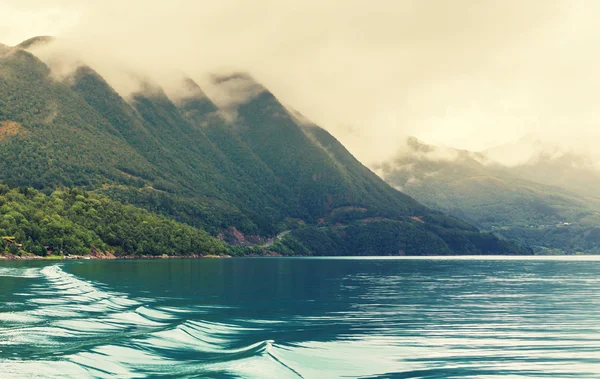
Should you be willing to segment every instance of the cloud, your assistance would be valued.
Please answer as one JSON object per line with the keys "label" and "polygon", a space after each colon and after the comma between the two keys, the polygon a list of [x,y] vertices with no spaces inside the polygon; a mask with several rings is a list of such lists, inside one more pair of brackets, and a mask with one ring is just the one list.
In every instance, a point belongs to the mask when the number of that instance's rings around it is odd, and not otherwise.
{"label": "cloud", "polygon": [[66,32],[79,23],[79,12],[76,6],[75,2],[64,2],[49,6],[46,2],[22,0],[24,1],[4,1],[0,2],[0,42],[5,44],[12,45],[19,43],[23,40],[37,35],[58,34]]}
{"label": "cloud", "polygon": [[130,72],[159,81],[176,72],[184,72],[202,84],[210,73],[247,71],[284,102],[333,133],[364,163],[376,162],[394,154],[407,135],[414,135],[429,143],[479,150],[532,134],[572,146],[594,145],[600,142],[600,114],[595,103],[600,91],[600,54],[596,48],[600,39],[600,30],[595,17],[600,12],[600,4],[593,1],[497,0],[402,0],[291,1],[259,0],[255,1],[225,0],[214,2],[185,0],[153,1],[130,0],[126,1],[58,0],[50,7],[42,0],[5,0],[0,7],[0,40],[10,44],[31,37],[31,33],[56,35],[101,73],[122,93],[134,90]]}

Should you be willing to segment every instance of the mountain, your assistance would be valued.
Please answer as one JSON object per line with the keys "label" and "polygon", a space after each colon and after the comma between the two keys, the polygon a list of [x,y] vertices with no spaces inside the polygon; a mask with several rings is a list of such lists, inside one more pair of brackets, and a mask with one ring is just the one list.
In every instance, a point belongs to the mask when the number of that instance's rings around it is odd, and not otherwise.
{"label": "mountain", "polygon": [[[155,83],[145,80],[139,91],[124,99],[90,66],[81,66],[65,80],[56,79],[44,63],[24,49],[3,47],[0,53],[0,181],[12,187],[30,187],[48,194],[58,188],[73,188],[107,197],[117,202],[133,205],[203,230],[233,245],[255,245],[253,252],[270,251],[285,254],[339,255],[344,254],[485,254],[489,253],[528,254],[530,250],[479,231],[469,224],[426,207],[388,185],[358,161],[330,133],[287,110],[273,94],[245,73],[214,77],[214,84],[225,92],[243,89],[246,98],[227,109],[218,108],[191,78],[182,78],[181,83],[172,83],[180,89],[169,95]],[[36,43],[34,39],[24,44],[28,48]],[[42,37],[42,43],[53,43]]]}
{"label": "mountain", "polygon": [[[404,151],[395,158],[380,165],[377,169],[387,182],[427,205],[468,221],[484,230],[515,240],[532,247],[539,252],[596,253],[600,251],[600,200],[589,196],[589,191],[577,191],[579,184],[584,180],[589,180],[598,186],[600,181],[593,181],[594,175],[581,175],[582,166],[569,163],[570,156],[558,154],[540,154],[510,166],[499,164],[491,158],[505,152],[496,151],[480,153],[448,148],[435,147],[410,138]],[[513,157],[518,156],[514,149],[510,149]],[[593,172],[591,166],[587,166],[586,171]],[[568,177],[578,179],[572,181]]]}
{"label": "mountain", "polygon": [[16,46],[21,49],[27,49],[31,48],[35,46],[45,45],[55,41],[55,38],[51,36],[38,36],[27,39]]}

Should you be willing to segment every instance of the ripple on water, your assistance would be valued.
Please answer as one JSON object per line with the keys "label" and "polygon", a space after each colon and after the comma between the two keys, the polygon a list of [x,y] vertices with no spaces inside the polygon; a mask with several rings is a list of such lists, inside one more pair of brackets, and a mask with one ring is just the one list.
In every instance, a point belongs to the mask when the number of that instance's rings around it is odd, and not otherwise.
{"label": "ripple on water", "polygon": [[[368,261],[362,259],[357,269],[339,276],[329,288],[321,281],[309,299],[292,287],[284,296],[285,302],[267,298],[246,304],[246,309],[227,304],[201,305],[178,298],[173,302],[158,296],[140,298],[109,289],[102,284],[84,280],[55,265],[35,269],[27,268],[0,270],[0,277],[19,278],[21,296],[14,295],[0,307],[0,364],[3,377],[77,378],[116,377],[127,378],[162,377],[323,378],[331,377],[396,378],[452,378],[475,377],[498,378],[597,378],[600,368],[600,282],[589,265],[570,275],[551,272],[535,272],[530,265],[525,275],[520,267],[506,264],[502,269],[481,273],[487,266],[465,266],[473,275],[444,270],[449,261],[439,261],[433,268],[400,262],[392,273],[369,271]],[[320,291],[329,291],[326,297],[314,299]],[[271,296],[282,296],[274,290]]]}

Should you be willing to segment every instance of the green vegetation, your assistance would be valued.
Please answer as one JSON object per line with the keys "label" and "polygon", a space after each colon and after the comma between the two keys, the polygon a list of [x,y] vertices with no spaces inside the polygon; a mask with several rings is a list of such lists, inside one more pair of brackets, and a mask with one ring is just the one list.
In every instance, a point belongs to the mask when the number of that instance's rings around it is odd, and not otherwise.
{"label": "green vegetation", "polygon": [[[56,190],[50,196],[30,188],[11,189],[4,185],[0,185],[0,236],[14,236],[15,241],[21,243],[23,251],[43,256],[51,253],[64,255],[71,254],[76,255],[97,252],[111,252],[117,255],[222,255],[228,253],[226,245],[202,231],[131,206],[122,205],[105,197],[74,189]],[[16,254],[20,252],[15,245],[4,246],[4,252]]]}
{"label": "green vegetation", "polygon": [[[220,116],[217,108],[190,78],[184,82],[186,97],[174,102],[158,87],[150,83],[126,100],[90,67],[81,67],[65,82],[54,79],[47,66],[25,50],[4,48],[0,53],[0,182],[13,188],[32,187],[36,197],[62,200],[67,208],[55,212],[68,227],[57,234],[36,234],[25,228],[23,220],[37,223],[26,210],[38,206],[25,192],[33,190],[10,190],[25,197],[13,204],[23,206],[24,217],[15,226],[8,222],[0,232],[15,233],[28,251],[43,255],[42,246],[52,245],[71,253],[113,249],[122,254],[157,254],[224,253],[226,248],[208,235],[217,236],[232,229],[241,247],[230,250],[232,254],[261,254],[268,250],[289,254],[348,255],[372,254],[529,253],[518,246],[505,243],[490,235],[480,237],[488,242],[477,242],[478,231],[468,224],[428,208],[391,187],[356,160],[333,136],[317,126],[298,121],[276,98],[245,74],[217,80],[225,86],[229,80],[243,82],[257,94],[235,109],[236,121],[230,122]],[[77,217],[78,201],[71,203],[74,194],[128,212],[125,224],[112,212],[83,202],[98,213],[105,212],[102,217]],[[250,247],[249,241],[264,241],[288,229],[295,230],[272,246]],[[180,238],[176,228],[182,228],[182,241],[174,245],[170,238]],[[153,223],[165,223],[157,234]],[[111,233],[113,223],[123,228]],[[52,206],[44,211],[54,214]]]}
{"label": "green vegetation", "polygon": [[372,220],[357,222],[335,228],[319,227],[310,225],[299,228],[286,235],[271,250],[284,255],[312,255],[319,256],[342,255],[364,256],[369,255],[389,256],[394,255],[452,255],[458,252],[471,255],[494,254],[507,254],[522,255],[531,254],[530,250],[510,241],[501,240],[489,233],[470,232],[460,229],[442,228],[438,226],[425,224],[411,220],[404,221],[390,220]]}

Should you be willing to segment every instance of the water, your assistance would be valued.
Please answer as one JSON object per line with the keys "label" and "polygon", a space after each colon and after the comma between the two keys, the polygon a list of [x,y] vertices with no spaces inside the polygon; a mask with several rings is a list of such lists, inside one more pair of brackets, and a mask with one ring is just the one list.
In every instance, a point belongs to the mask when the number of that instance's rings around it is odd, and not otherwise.
{"label": "water", "polygon": [[114,378],[178,377],[221,378],[600,378],[600,259],[591,257],[563,259],[479,259],[261,259],[51,262],[0,262],[0,378]]}

